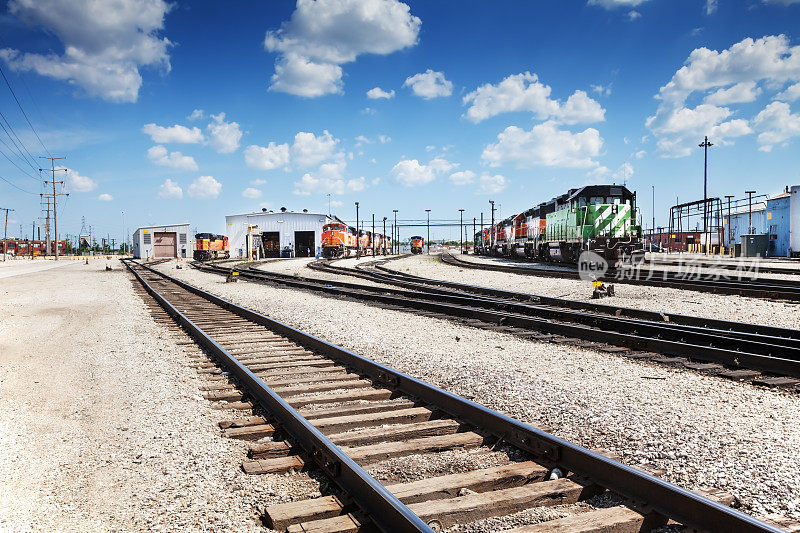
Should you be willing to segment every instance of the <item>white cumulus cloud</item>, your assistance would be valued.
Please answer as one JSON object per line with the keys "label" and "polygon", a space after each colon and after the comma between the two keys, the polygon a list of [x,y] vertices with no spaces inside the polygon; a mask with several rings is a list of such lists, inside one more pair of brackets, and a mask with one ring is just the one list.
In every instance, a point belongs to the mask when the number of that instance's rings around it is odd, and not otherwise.
{"label": "white cumulus cloud", "polygon": [[159,185],[158,198],[165,199],[183,199],[183,192],[182,188],[178,184],[178,183],[170,179],[166,179],[163,184]]}
{"label": "white cumulus cloud", "polygon": [[558,125],[551,120],[534,126],[530,131],[511,125],[498,135],[498,142],[487,146],[483,151],[481,159],[493,167],[509,164],[513,164],[519,168],[529,168],[539,166],[577,168],[593,168],[599,164],[592,158],[599,156],[604,142],[597,129],[590,128],[578,133],[558,129]]}
{"label": "white cumulus cloud", "polygon": [[606,9],[610,10],[618,8],[630,8],[638,6],[642,4],[648,0],[589,0],[587,5],[595,5],[600,6]]}
{"label": "white cumulus cloud", "polygon": [[366,92],[367,98],[374,99],[392,99],[395,95],[395,91],[391,90],[387,92],[379,87],[375,87]]}
{"label": "white cumulus cloud", "polygon": [[248,167],[259,170],[271,170],[288,166],[289,162],[289,146],[287,143],[277,144],[274,142],[270,142],[267,147],[255,145],[251,145],[246,148],[244,152],[245,156],[245,161]]}
{"label": "white cumulus cloud", "polygon": [[295,168],[308,168],[316,165],[332,157],[339,142],[335,137],[326,130],[324,130],[322,135],[318,136],[310,132],[298,132],[295,136],[294,142],[291,148],[291,158]]}
{"label": "white cumulus cloud", "polygon": [[622,181],[620,182],[626,183],[633,176],[634,172],[633,166],[629,163],[625,162],[614,172],[612,176],[616,183]]}
{"label": "white cumulus cloud", "polygon": [[450,181],[455,185],[460,186],[469,184],[473,182],[476,176],[475,172],[468,170],[460,171],[454,173],[449,176]]}
{"label": "white cumulus cloud", "polygon": [[200,109],[194,109],[191,114],[186,117],[188,120],[193,121],[202,119],[205,117],[204,110]]}
{"label": "white cumulus cloud", "polygon": [[98,185],[96,181],[86,176],[81,175],[76,171],[72,169],[65,169],[65,167],[58,167],[59,170],[66,170],[65,175],[66,173],[65,179],[68,190],[79,192],[89,192],[96,189]]}
{"label": "white cumulus cloud", "polygon": [[535,73],[526,72],[508,76],[496,85],[487,83],[466,95],[463,99],[464,105],[470,105],[464,116],[469,120],[476,123],[503,113],[525,111],[533,113],[534,117],[539,120],[555,119],[566,124],[587,123],[603,121],[605,111],[599,103],[591,98],[583,91],[577,90],[563,103],[550,98],[552,90],[550,86],[541,83]]}
{"label": "white cumulus cloud", "polygon": [[238,149],[240,140],[243,134],[237,122],[225,122],[225,113],[220,113],[216,115],[211,115],[212,122],[207,125],[207,130],[209,135],[208,144],[219,153],[232,153]]}
{"label": "white cumulus cloud", "polygon": [[169,167],[184,170],[198,170],[198,166],[193,157],[184,155],[177,151],[168,153],[167,149],[163,146],[157,145],[150,148],[147,154],[150,161],[157,165]]}
{"label": "white cumulus cloud", "polygon": [[784,91],[783,91],[775,95],[774,99],[790,102],[800,99],[800,83],[796,83],[786,88]]}
{"label": "white cumulus cloud", "polygon": [[267,51],[279,53],[269,89],[306,97],[314,97],[342,92],[342,65],[356,60],[359,55],[366,54],[385,55],[416,45],[422,20],[410,14],[410,6],[396,0],[298,0],[296,7],[289,20],[284,22],[278,30],[269,30],[263,43]]}
{"label": "white cumulus cloud", "polygon": [[[747,38],[722,51],[699,48],[691,52],[683,67],[677,70],[668,83],[661,87],[657,96],[660,101],[656,114],[647,118],[646,125],[657,139],[658,148],[662,155],[678,157],[687,156],[693,152],[700,136],[707,135],[716,143],[729,144],[734,137],[751,133],[747,118],[731,118],[738,112],[723,106],[754,101],[764,89],[774,90],[786,84],[800,82],[800,46],[791,46],[787,37],[783,35]],[[705,103],[692,108],[685,103],[695,93],[706,93]]]}
{"label": "white cumulus cloud", "polygon": [[483,173],[479,180],[479,188],[478,192],[481,194],[497,194],[505,190],[508,184],[508,180],[500,174],[492,175],[488,173]]}
{"label": "white cumulus cloud", "polygon": [[450,96],[452,94],[453,84],[445,78],[444,73],[428,69],[423,73],[419,73],[407,78],[402,86],[406,87],[410,87],[415,95],[427,99]]}
{"label": "white cumulus cloud", "polygon": [[242,191],[242,197],[249,199],[259,199],[262,195],[262,191],[253,187],[249,187]]}
{"label": "white cumulus cloud", "polygon": [[136,102],[142,82],[140,67],[153,67],[167,73],[170,69],[168,50],[171,42],[158,34],[164,28],[164,18],[173,5],[163,0],[117,0],[110,2],[91,0],[10,0],[7,5],[9,14],[32,26],[43,28],[45,32],[56,36],[62,43],[64,50],[62,54],[25,53],[19,50],[7,48],[0,50],[0,57],[15,71],[33,71],[43,76],[65,81],[81,88],[88,94],[114,102]]}
{"label": "white cumulus cloud", "polygon": [[172,143],[195,144],[204,142],[204,137],[202,131],[196,127],[190,128],[180,125],[175,125],[167,127],[159,126],[153,123],[143,125],[142,132],[150,136],[153,142],[165,144]]}
{"label": "white cumulus cloud", "polygon": [[326,176],[322,176],[318,174],[305,173],[299,181],[294,182],[294,194],[305,196],[313,194],[333,194],[340,195],[348,193],[363,191],[366,187],[366,181],[364,177],[348,179]]}
{"label": "white cumulus cloud", "polygon": [[458,167],[458,163],[454,163],[442,158],[435,158],[427,164],[421,164],[417,159],[405,160],[401,160],[391,169],[390,173],[394,179],[403,185],[409,187],[423,185],[429,183],[435,179],[437,175],[447,173]]}
{"label": "white cumulus cloud", "polygon": [[111,194],[103,193],[98,196],[98,200],[100,201],[104,201],[108,202],[109,201],[113,201],[113,197]]}
{"label": "white cumulus cloud", "polygon": [[760,132],[757,139],[758,143],[761,145],[759,149],[767,152],[772,150],[773,145],[788,141],[790,138],[800,136],[800,114],[792,114],[788,103],[777,101],[771,103],[763,110],[756,115],[753,120],[753,125],[756,130]]}
{"label": "white cumulus cloud", "polygon": [[218,197],[223,185],[211,176],[200,176],[189,185],[188,190],[188,195],[193,198],[198,199],[214,199]]}

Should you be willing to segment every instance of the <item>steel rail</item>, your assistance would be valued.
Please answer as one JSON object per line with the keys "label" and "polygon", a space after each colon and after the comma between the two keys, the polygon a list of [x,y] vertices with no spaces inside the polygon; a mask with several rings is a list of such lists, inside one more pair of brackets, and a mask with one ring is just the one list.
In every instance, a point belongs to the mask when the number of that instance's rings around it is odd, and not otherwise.
{"label": "steel rail", "polygon": [[[700,277],[696,279],[682,278],[666,271],[649,271],[647,278],[624,276],[618,277],[614,275],[618,272],[609,270],[602,279],[608,282],[639,285],[668,287],[689,290],[763,298],[800,300],[800,284],[792,280],[779,280],[764,278],[747,278],[739,281],[717,280]],[[444,252],[440,258],[445,263],[466,268],[489,270],[525,275],[548,277],[579,278],[578,273],[573,270],[546,268],[534,268],[504,264],[477,263],[463,260]]]}
{"label": "steel rail", "polygon": [[[756,334],[770,338],[776,337],[800,340],[800,330],[783,328],[758,324],[725,321],[711,318],[637,309],[611,305],[586,302],[504,290],[449,281],[421,277],[391,269],[385,266],[386,260],[380,260],[357,266],[356,270],[330,265],[319,266],[312,263],[308,266],[325,271],[342,275],[352,275],[373,281],[411,288],[423,286],[430,290],[437,286],[446,287],[457,291],[535,303],[549,306],[587,311],[618,317],[636,318],[656,322],[666,322],[722,331],[733,331]],[[371,272],[365,267],[373,267],[383,272]]]}
{"label": "steel rail", "polygon": [[[351,495],[356,503],[381,530],[388,532],[433,532],[431,528],[390,492],[357,464],[244,365],[174,306],[145,280],[130,264],[131,260],[125,260],[128,267],[151,296],[172,316],[205,348],[215,356],[245,388],[250,396],[269,412],[308,454],[311,459],[346,492]],[[295,329],[216,297],[211,299],[209,294],[139,263],[133,263],[166,279],[186,290],[207,299],[218,306],[266,326],[271,329],[296,337],[312,338]]]}
{"label": "steel rail", "polygon": [[[681,259],[673,261],[662,259],[646,259],[645,262],[653,265],[672,266],[677,266],[679,267],[696,265],[705,268],[716,268],[724,270],[740,270],[746,271],[751,270],[747,265],[709,261],[701,261],[689,260],[690,262]],[[792,268],[772,266],[758,265],[757,272],[792,275],[800,275],[800,268]]]}
{"label": "steel rail", "polygon": [[[411,294],[404,291],[297,277],[260,271],[242,270],[239,277],[342,296],[410,308],[437,312],[451,316],[476,319],[498,324],[542,331],[549,333],[595,341],[641,350],[651,351],[727,365],[734,368],[748,368],[787,376],[800,377],[800,360],[797,347],[774,345],[779,339],[773,339],[773,343],[749,341],[749,346],[769,348],[774,351],[791,349],[796,359],[765,354],[742,352],[737,348],[745,343],[747,339],[732,339],[707,333],[698,328],[693,331],[677,331],[666,323],[649,324],[642,321],[629,321],[633,333],[619,331],[623,319],[616,319],[599,315],[586,318],[589,325],[564,322],[558,322],[492,307],[492,300],[485,298],[471,298],[463,296],[444,296],[419,292]],[[698,344],[694,339],[712,340],[719,344],[724,342],[735,349]],[[636,327],[650,331],[653,336],[647,337],[637,334]],[[227,271],[221,267],[203,267],[221,273]],[[601,322],[615,326],[605,329],[597,326]],[[688,333],[696,338],[689,341],[680,335]],[[500,307],[510,307],[509,303],[500,301]],[[671,339],[663,338],[659,332],[666,334]],[[518,309],[535,309],[529,305]],[[557,310],[545,309],[546,312],[557,313]]]}
{"label": "steel rail", "polygon": [[[511,444],[528,452],[543,461],[588,478],[602,486],[619,494],[636,504],[642,504],[660,514],[687,526],[702,530],[780,533],[781,529],[697,494],[511,418],[481,405],[433,386],[418,379],[378,363],[212,294],[155,270],[144,267],[177,285],[241,317],[262,325],[303,345],[338,361],[379,382],[384,383],[401,392],[433,405],[454,417],[489,432]],[[219,348],[213,340],[208,341]]]}

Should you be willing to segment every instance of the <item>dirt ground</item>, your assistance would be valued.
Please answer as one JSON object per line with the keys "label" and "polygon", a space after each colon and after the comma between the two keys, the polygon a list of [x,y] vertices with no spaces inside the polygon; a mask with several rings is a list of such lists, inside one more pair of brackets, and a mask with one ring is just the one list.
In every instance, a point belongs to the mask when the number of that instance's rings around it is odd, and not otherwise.
{"label": "dirt ground", "polygon": [[[118,261],[95,261],[88,265],[73,260],[53,269],[40,271],[45,262],[28,262],[29,273],[18,263],[15,276],[0,279],[0,513],[0,531],[155,531],[207,530],[262,531],[255,509],[267,501],[304,493],[288,480],[248,476],[240,471],[245,444],[221,437],[215,423],[224,417],[199,395],[197,374],[185,365],[185,354],[145,310]],[[114,265],[111,273],[104,270],[106,263]]]}

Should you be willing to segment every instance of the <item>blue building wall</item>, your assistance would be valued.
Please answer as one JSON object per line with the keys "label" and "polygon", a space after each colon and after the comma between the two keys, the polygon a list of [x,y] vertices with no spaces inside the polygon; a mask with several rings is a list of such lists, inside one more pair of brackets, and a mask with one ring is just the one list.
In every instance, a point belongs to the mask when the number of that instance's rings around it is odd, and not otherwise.
{"label": "blue building wall", "polygon": [[[768,199],[766,203],[762,202],[753,205],[752,216],[752,224],[755,234],[761,234],[766,233],[770,235],[767,255],[775,257],[786,257],[790,246],[790,202],[791,198],[787,196]],[[732,243],[741,243],[741,236],[749,232],[749,212],[745,210],[737,213],[731,213]],[[725,225],[725,242],[729,244],[729,229],[727,225],[727,213],[723,218]]]}
{"label": "blue building wall", "polygon": [[765,230],[770,236],[768,251],[768,256],[780,256],[784,257],[788,255],[790,232],[790,196],[772,199],[767,200],[767,204],[765,226]]}

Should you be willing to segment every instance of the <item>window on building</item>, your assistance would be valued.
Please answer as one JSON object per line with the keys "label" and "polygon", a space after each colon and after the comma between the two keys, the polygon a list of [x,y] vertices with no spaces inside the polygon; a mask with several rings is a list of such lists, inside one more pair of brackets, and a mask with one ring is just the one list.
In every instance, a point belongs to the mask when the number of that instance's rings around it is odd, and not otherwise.
{"label": "window on building", "polygon": [[179,243],[185,245],[187,242],[187,235],[185,234],[179,234]]}
{"label": "window on building", "polygon": [[144,233],[143,236],[143,243],[146,244],[151,244],[151,234],[147,233]]}

